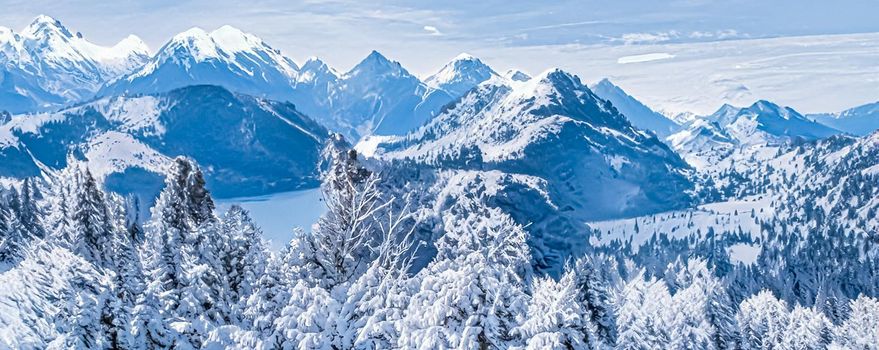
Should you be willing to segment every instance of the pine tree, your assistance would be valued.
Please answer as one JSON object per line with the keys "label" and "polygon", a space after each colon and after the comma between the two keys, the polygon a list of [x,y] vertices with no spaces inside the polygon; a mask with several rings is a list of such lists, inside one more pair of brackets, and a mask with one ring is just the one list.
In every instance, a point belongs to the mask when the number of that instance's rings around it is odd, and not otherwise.
{"label": "pine tree", "polygon": [[[186,158],[178,157],[174,162],[166,179],[165,186],[152,209],[152,217],[146,228],[145,265],[149,282],[143,297],[138,302],[138,319],[142,330],[139,334],[157,342],[157,346],[169,346],[165,341],[170,341],[173,346],[197,346],[215,323],[224,323],[228,321],[229,313],[225,279],[221,278],[221,272],[218,244],[222,242],[219,238],[217,219],[213,213],[214,203],[206,188],[203,175],[199,168]],[[171,331],[170,322],[180,322],[181,318],[186,325],[186,337],[180,338]],[[157,309],[163,323],[141,317],[155,315]]]}
{"label": "pine tree", "polygon": [[333,297],[325,290],[319,287],[309,287],[304,281],[299,281],[290,291],[290,297],[288,302],[281,312],[279,317],[274,323],[274,332],[272,336],[273,344],[268,344],[269,348],[290,349],[334,349],[339,348],[335,330],[336,318],[339,313],[339,305]]}
{"label": "pine tree", "polygon": [[796,305],[789,315],[788,323],[778,347],[782,349],[798,349],[811,350],[826,349],[832,340],[832,325],[824,315],[813,309]]}
{"label": "pine tree", "polygon": [[43,239],[46,235],[46,231],[41,220],[44,214],[36,202],[42,197],[37,186],[31,178],[27,178],[22,182],[18,207],[19,215],[22,227],[32,239]]}
{"label": "pine tree", "polygon": [[23,259],[31,242],[27,236],[16,212],[0,201],[0,271],[5,271],[4,265],[10,267]]}
{"label": "pine tree", "polygon": [[602,349],[606,347],[599,337],[599,329],[592,321],[587,309],[587,305],[580,302],[578,294],[577,278],[573,270],[567,270],[557,282],[549,277],[535,279],[532,287],[533,291],[524,322],[513,331],[523,338],[527,349]]}
{"label": "pine tree", "polygon": [[833,343],[841,348],[850,349],[874,349],[879,342],[879,304],[879,300],[862,295],[850,303],[850,312],[849,316],[835,331]]}
{"label": "pine tree", "polygon": [[644,349],[665,348],[669,346],[670,336],[668,326],[670,322],[668,306],[672,304],[672,300],[665,283],[654,279],[645,280],[642,271],[625,286],[617,319],[618,329],[617,349]]}
{"label": "pine tree", "polygon": [[576,261],[573,266],[578,290],[577,299],[585,308],[586,316],[597,328],[598,341],[609,346],[616,343],[617,330],[615,308],[616,293],[615,286],[619,282],[619,277],[615,271],[615,262],[604,256],[584,256]]}
{"label": "pine tree", "polygon": [[70,219],[71,229],[77,232],[78,240],[69,243],[74,247],[73,251],[98,266],[111,269],[114,265],[112,253],[112,243],[117,232],[105,201],[103,192],[98,186],[96,181],[88,170],[87,170],[78,176],[81,180],[76,188],[76,196]]}
{"label": "pine tree", "polygon": [[745,349],[764,349],[777,347],[781,342],[789,317],[789,313],[785,302],[777,299],[771,292],[764,290],[742,302],[737,318],[741,334],[741,346]]}
{"label": "pine tree", "polygon": [[222,275],[226,278],[230,293],[229,297],[233,307],[234,318],[238,319],[246,306],[248,298],[255,292],[259,278],[265,274],[268,261],[268,248],[262,237],[262,233],[252,221],[245,210],[235,204],[227,211],[222,220],[221,237],[224,237],[222,248]]}
{"label": "pine tree", "polygon": [[469,253],[457,256],[440,255],[415,277],[419,284],[418,291],[411,298],[402,323],[399,346],[404,348],[415,347],[438,348],[473,348],[502,349],[517,341],[510,331],[518,326],[516,316],[524,314],[528,297],[524,291],[524,278],[521,273],[530,266],[530,254],[526,240],[527,234],[506,215],[496,209],[484,208],[483,212],[472,212],[462,217],[446,217],[445,234],[462,238],[465,232],[471,232],[475,244],[465,248]]}

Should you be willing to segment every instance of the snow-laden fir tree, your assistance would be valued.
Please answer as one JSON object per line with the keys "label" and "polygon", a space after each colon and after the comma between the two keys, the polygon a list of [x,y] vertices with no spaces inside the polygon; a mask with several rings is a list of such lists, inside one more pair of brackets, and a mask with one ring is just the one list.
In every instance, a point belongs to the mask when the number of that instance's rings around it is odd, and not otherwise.
{"label": "snow-laden fir tree", "polygon": [[410,348],[504,349],[517,341],[511,330],[518,326],[518,315],[524,315],[527,307],[527,296],[525,292],[525,277],[521,274],[530,272],[530,253],[526,241],[527,233],[507,215],[497,209],[484,208],[480,211],[448,211],[444,221],[447,236],[457,238],[445,242],[445,235],[437,244],[438,250],[449,252],[437,255],[435,260],[415,276],[418,280],[418,291],[411,297],[402,322],[399,347]]}
{"label": "snow-laden fir tree", "polygon": [[789,312],[785,302],[776,298],[771,292],[764,290],[742,302],[736,319],[739,325],[741,339],[740,344],[743,349],[770,349],[781,343],[789,320]]}
{"label": "snow-laden fir tree", "polygon": [[0,200],[0,271],[5,271],[23,259],[29,246],[33,241],[25,230],[19,216],[15,210],[7,204]]}
{"label": "snow-laden fir tree", "polygon": [[111,215],[103,194],[91,172],[87,169],[79,172],[76,176],[79,180],[74,184],[73,197],[72,217],[67,221],[72,225],[68,228],[75,233],[76,240],[69,242],[73,251],[98,266],[111,269],[115,264],[112,247],[115,235],[121,234],[114,225],[114,220]]}
{"label": "snow-laden fir tree", "polygon": [[616,288],[620,283],[620,277],[617,272],[616,261],[609,257],[600,255],[591,256],[587,255],[576,260],[572,267],[575,274],[575,282],[578,288],[577,301],[583,305],[586,317],[597,327],[598,339],[602,344],[611,345],[616,343],[617,330],[615,310],[617,306],[615,301],[618,297]]}
{"label": "snow-laden fir tree", "polygon": [[[197,346],[212,324],[226,322],[229,314],[225,280],[221,279],[217,244],[221,244],[218,234],[219,226],[214,212],[214,203],[205,186],[205,181],[201,170],[188,159],[180,157],[174,160],[165,182],[165,186],[152,209],[152,217],[146,228],[145,265],[148,282],[144,295],[139,301],[139,312],[144,315],[154,314],[157,309],[163,322],[139,318],[144,323],[139,327],[151,327],[138,332],[162,342],[170,337],[173,346]],[[175,337],[173,333],[181,333],[184,337]]]}
{"label": "snow-laden fir tree", "polygon": [[524,322],[513,331],[524,339],[525,349],[601,349],[608,348],[599,336],[599,329],[593,322],[587,309],[588,305],[584,304],[580,301],[576,275],[574,270],[568,269],[557,282],[549,276],[535,279],[531,287],[532,292]]}
{"label": "snow-laden fir tree", "polygon": [[863,296],[851,301],[849,317],[836,329],[834,337],[834,345],[847,349],[875,349],[879,343],[879,299]]}
{"label": "snow-laden fir tree", "polygon": [[625,285],[621,295],[620,305],[617,314],[617,349],[656,349],[669,347],[670,341],[670,334],[669,327],[670,323],[669,306],[673,305],[671,296],[665,283],[654,278],[646,279],[641,272]]}
{"label": "snow-laden fir tree", "polygon": [[269,255],[268,248],[261,231],[253,222],[246,211],[239,206],[233,205],[224,215],[222,219],[220,238],[222,242],[221,249],[221,256],[222,276],[226,279],[229,290],[229,299],[232,307],[231,316],[234,320],[240,319],[246,307],[247,301],[256,290],[259,278],[265,274]]}
{"label": "snow-laden fir tree", "polygon": [[811,308],[796,305],[790,313],[788,319],[788,323],[782,337],[781,341],[777,346],[781,349],[798,349],[811,350],[826,349],[832,340],[832,325],[825,315]]}

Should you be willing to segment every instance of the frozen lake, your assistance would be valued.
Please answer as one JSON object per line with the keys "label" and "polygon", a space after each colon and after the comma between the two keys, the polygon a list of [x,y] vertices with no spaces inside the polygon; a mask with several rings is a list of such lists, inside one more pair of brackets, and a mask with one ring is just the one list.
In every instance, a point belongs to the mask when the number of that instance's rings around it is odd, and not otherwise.
{"label": "frozen lake", "polygon": [[311,227],[326,210],[322,197],[320,188],[306,190],[278,193],[264,196],[223,199],[216,199],[218,213],[223,213],[234,204],[238,204],[249,212],[254,221],[262,230],[264,235],[271,243],[271,248],[276,251],[282,249],[290,240],[294,227],[302,227],[305,231],[309,231]]}

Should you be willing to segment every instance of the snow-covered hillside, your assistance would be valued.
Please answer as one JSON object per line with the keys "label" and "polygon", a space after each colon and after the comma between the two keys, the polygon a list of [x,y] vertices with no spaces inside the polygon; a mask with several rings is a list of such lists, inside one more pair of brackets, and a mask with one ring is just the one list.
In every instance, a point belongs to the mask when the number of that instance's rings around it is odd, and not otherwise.
{"label": "snow-covered hillside", "polygon": [[0,102],[0,109],[15,113],[49,109],[90,98],[107,81],[129,72],[143,64],[149,58],[149,48],[136,36],[129,36],[112,47],[103,47],[90,42],[77,32],[72,32],[55,19],[47,16],[39,16],[19,33],[0,26]]}
{"label": "snow-covered hillside", "polygon": [[675,122],[652,110],[627,93],[607,79],[603,79],[598,83],[589,87],[598,96],[612,103],[617,110],[622,114],[635,126],[644,130],[649,130],[653,132],[661,139],[662,139],[679,130],[680,126]]}
{"label": "snow-covered hillside", "polygon": [[297,76],[298,67],[294,62],[252,34],[248,34],[230,26],[223,26],[209,33],[199,28],[193,28],[176,35],[157,51],[146,64],[127,75],[109,83],[97,93],[100,97],[124,94],[155,93],[164,92],[191,85],[206,84],[219,85],[236,92],[275,99],[287,99]]}
{"label": "snow-covered hillside", "polygon": [[407,159],[441,168],[462,169],[490,169],[536,176],[547,182],[555,202],[565,211],[584,218],[596,218],[652,212],[684,206],[689,202],[687,191],[692,188],[686,177],[687,166],[681,159],[654,136],[635,128],[607,102],[596,96],[573,75],[554,68],[524,83],[498,79],[485,82],[449,107],[423,127],[405,137],[391,138],[378,143],[364,139],[364,148],[375,148],[375,154],[381,159]]}
{"label": "snow-covered hillside", "polygon": [[298,83],[291,100],[306,113],[331,129],[345,134],[349,139],[356,140],[363,136],[374,134],[387,135],[398,135],[403,134],[420,126],[438,112],[441,107],[453,99],[448,93],[428,86],[406,70],[399,62],[391,61],[376,51],[373,51],[357,65],[344,74],[337,75],[317,60],[312,63],[308,74],[303,73],[302,82]]}
{"label": "snow-covered hillside", "polygon": [[191,156],[206,166],[209,181],[216,194],[223,197],[262,194],[316,186],[319,153],[327,134],[326,130],[296,110],[292,105],[230,92],[222,88],[210,86],[193,86],[165,93],[130,97],[110,97],[51,113],[12,116],[10,121],[0,126],[0,154],[7,160],[0,169],[3,176],[16,177],[32,176],[66,166],[69,154],[89,161],[90,168],[95,175],[107,181],[107,185],[123,192],[134,191],[141,185],[154,192],[160,183],[155,174],[163,173],[172,158],[181,155]]}
{"label": "snow-covered hillside", "polygon": [[761,100],[748,107],[740,108],[725,104],[714,113],[708,116],[694,118],[682,126],[682,130],[667,137],[666,141],[694,167],[703,168],[714,164],[725,157],[735,148],[751,148],[766,145],[777,145],[822,139],[842,132],[810,120],[789,107],[782,107],[770,102]]}
{"label": "snow-covered hillside", "polygon": [[829,114],[821,114],[807,115],[807,118],[828,126],[854,135],[863,136],[870,134],[879,129],[879,102],[868,104],[848,109],[841,112]]}

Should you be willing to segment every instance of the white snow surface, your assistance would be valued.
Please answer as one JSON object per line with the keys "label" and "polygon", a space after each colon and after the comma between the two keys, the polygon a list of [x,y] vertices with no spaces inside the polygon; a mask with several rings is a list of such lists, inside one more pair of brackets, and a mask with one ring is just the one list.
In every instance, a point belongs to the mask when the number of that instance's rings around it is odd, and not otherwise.
{"label": "white snow surface", "polygon": [[695,208],[632,218],[593,222],[586,223],[598,231],[598,235],[590,238],[593,245],[604,245],[614,241],[625,241],[631,239],[632,245],[635,250],[649,240],[653,235],[666,234],[671,238],[679,239],[694,236],[704,239],[710,228],[719,234],[726,230],[734,230],[741,228],[744,233],[754,236],[760,233],[758,219],[770,219],[775,213],[771,206],[771,199],[767,196],[750,196],[740,200],[733,200],[702,205]]}
{"label": "white snow surface", "polygon": [[52,321],[59,312],[60,301],[67,301],[75,291],[74,279],[90,280],[94,281],[101,277],[91,264],[65,249],[41,243],[25,260],[11,270],[0,272],[0,310],[0,349],[37,349],[44,348],[47,342],[57,337],[57,331]]}
{"label": "white snow surface", "polygon": [[131,167],[140,167],[155,173],[165,173],[173,160],[137,140],[129,134],[116,131],[108,131],[97,136],[88,141],[87,150],[84,157],[89,160],[88,167],[97,178],[101,179],[113,173],[120,173]]}

